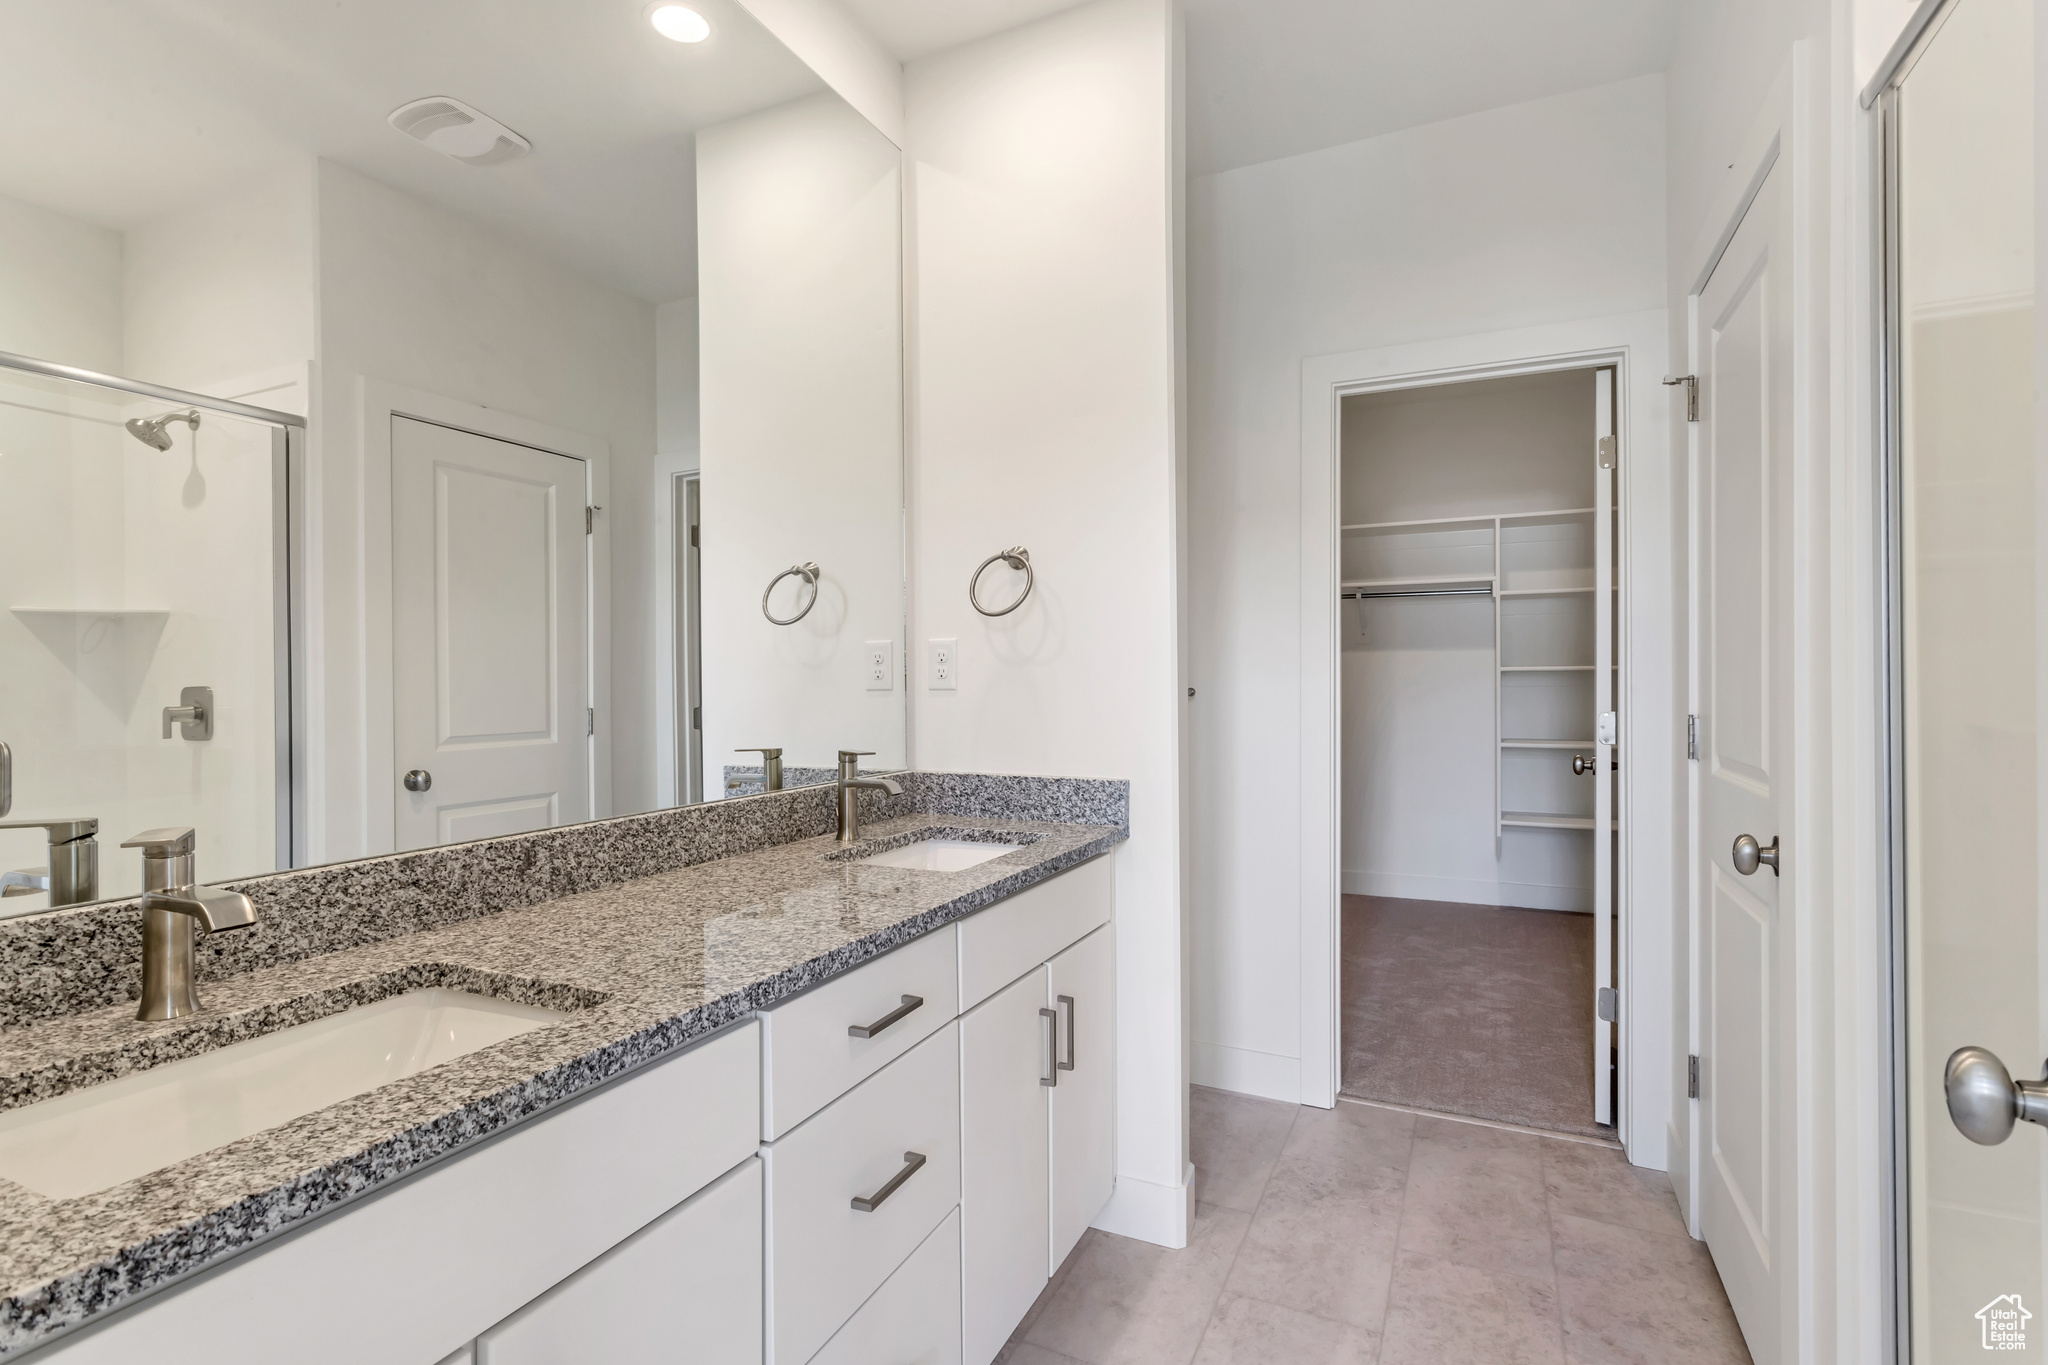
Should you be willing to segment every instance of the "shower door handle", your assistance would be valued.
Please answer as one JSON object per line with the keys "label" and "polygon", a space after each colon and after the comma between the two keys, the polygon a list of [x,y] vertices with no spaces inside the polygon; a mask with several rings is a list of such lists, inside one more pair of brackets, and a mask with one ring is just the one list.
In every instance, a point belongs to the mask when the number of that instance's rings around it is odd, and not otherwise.
{"label": "shower door handle", "polygon": [[1954,1051],[1945,1067],[1944,1088],[1947,1106],[1956,1128],[1979,1145],[1998,1145],[2010,1135],[2016,1122],[2022,1119],[2048,1127],[2048,1062],[2041,1081],[2014,1081],[1999,1058],[1986,1048],[1967,1046]]}

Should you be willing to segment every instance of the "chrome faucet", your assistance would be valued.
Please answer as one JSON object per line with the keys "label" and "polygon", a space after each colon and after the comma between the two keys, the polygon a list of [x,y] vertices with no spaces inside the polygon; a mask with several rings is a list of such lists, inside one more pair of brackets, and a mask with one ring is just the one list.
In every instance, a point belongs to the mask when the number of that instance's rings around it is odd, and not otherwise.
{"label": "chrome faucet", "polygon": [[863,777],[858,775],[858,757],[871,756],[871,751],[838,751],[837,795],[838,799],[838,843],[849,846],[858,840],[858,816],[857,795],[859,789],[876,789],[892,796],[902,794],[901,785],[891,779],[879,777]]}
{"label": "chrome faucet", "polygon": [[48,866],[42,870],[30,869],[0,874],[0,895],[19,888],[29,891],[48,891],[51,908],[88,902],[98,899],[98,847],[95,836],[99,825],[96,818],[0,822],[0,830],[40,828],[46,831],[48,839]]}
{"label": "chrome faucet", "polygon": [[141,1000],[136,1017],[141,1020],[168,1020],[199,1012],[195,979],[195,945],[199,927],[211,933],[253,926],[258,918],[252,902],[239,892],[197,885],[194,867],[195,831],[189,826],[147,830],[121,845],[143,850],[143,976]]}

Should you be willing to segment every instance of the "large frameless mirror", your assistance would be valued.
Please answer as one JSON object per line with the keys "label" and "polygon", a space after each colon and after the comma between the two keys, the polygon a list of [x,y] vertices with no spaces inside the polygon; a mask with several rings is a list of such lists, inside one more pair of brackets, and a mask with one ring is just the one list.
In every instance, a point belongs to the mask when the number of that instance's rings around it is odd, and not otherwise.
{"label": "large frameless mirror", "polygon": [[141,869],[120,843],[153,826],[196,826],[200,877],[212,881],[832,780],[839,750],[867,751],[868,770],[904,765],[899,151],[739,7],[723,0],[650,8],[638,0],[377,0],[340,6],[304,0],[83,0],[0,14],[0,237],[0,653],[0,916],[136,893]]}

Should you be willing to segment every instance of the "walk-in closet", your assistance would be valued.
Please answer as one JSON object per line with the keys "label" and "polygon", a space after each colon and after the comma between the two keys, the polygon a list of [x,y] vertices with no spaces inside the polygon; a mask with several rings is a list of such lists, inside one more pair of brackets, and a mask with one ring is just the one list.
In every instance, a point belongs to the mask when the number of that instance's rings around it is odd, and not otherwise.
{"label": "walk-in closet", "polygon": [[1361,1098],[1550,1129],[1613,1133],[1613,986],[1620,751],[1613,731],[1619,669],[1614,371],[1571,369],[1350,395],[1342,404],[1340,639],[1344,1091]]}

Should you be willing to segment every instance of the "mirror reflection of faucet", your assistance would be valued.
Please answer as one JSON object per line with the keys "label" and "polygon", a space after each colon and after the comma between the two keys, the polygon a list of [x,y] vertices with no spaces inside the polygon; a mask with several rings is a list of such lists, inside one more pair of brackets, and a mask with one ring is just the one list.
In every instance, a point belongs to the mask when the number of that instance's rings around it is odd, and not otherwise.
{"label": "mirror reflection of faucet", "polygon": [[48,865],[43,868],[21,869],[0,874],[0,898],[49,892],[51,908],[83,903],[98,899],[98,871],[97,818],[86,818],[0,822],[0,829],[44,829],[48,838]]}
{"label": "mirror reflection of faucet", "polygon": [[[784,784],[782,748],[753,747],[736,749],[735,752],[759,752],[763,757],[763,790],[767,792],[782,791]],[[729,791],[735,785],[743,786],[749,785],[749,779],[742,778],[728,784]]]}

